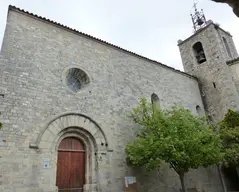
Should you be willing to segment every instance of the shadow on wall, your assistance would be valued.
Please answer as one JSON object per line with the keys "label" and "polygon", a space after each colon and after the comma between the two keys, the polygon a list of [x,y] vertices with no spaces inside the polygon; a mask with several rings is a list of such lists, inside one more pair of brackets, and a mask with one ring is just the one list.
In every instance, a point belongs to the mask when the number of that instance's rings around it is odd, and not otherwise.
{"label": "shadow on wall", "polygon": [[238,174],[236,168],[233,168],[229,167],[227,168],[222,168],[222,171],[224,176],[226,187],[228,191],[229,192],[238,192],[239,190],[239,179]]}

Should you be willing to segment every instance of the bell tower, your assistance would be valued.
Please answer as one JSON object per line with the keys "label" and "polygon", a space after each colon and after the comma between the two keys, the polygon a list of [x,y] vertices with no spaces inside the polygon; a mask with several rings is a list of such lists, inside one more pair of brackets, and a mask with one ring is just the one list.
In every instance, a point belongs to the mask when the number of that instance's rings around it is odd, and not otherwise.
{"label": "bell tower", "polygon": [[191,16],[194,32],[191,36],[184,40],[179,40],[178,44],[184,69],[188,73],[198,78],[200,88],[206,111],[209,119],[214,122],[220,121],[223,117],[229,108],[235,110],[239,110],[239,95],[232,77],[232,73],[227,63],[229,61],[239,57],[233,41],[231,34],[223,29],[217,24],[213,23],[211,20],[207,21],[203,12],[204,10],[198,11],[195,2],[194,6],[194,10]]}

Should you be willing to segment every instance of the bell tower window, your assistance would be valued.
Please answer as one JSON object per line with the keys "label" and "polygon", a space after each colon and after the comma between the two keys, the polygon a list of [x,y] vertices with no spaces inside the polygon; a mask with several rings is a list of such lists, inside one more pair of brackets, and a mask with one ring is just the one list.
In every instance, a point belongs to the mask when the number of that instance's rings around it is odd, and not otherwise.
{"label": "bell tower window", "polygon": [[232,55],[227,41],[225,37],[222,37],[224,43],[227,53],[228,57],[232,58]]}
{"label": "bell tower window", "polygon": [[201,42],[198,42],[193,45],[193,49],[196,60],[198,64],[204,63],[206,60],[206,58],[203,47]]}

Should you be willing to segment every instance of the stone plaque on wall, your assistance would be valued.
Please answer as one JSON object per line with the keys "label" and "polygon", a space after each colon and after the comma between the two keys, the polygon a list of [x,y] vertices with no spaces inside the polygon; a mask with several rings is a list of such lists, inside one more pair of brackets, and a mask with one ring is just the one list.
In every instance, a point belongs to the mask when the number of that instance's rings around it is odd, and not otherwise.
{"label": "stone plaque on wall", "polygon": [[44,158],[43,161],[43,168],[46,169],[50,168],[50,160],[46,158]]}

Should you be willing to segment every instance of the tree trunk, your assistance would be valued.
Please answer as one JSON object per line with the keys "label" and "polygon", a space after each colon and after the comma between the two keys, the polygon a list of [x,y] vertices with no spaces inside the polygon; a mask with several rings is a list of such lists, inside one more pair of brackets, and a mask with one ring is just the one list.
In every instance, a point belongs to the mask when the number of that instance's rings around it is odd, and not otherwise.
{"label": "tree trunk", "polygon": [[185,189],[184,178],[184,172],[180,172],[179,175],[181,183],[182,191],[183,192],[187,192],[186,187]]}

